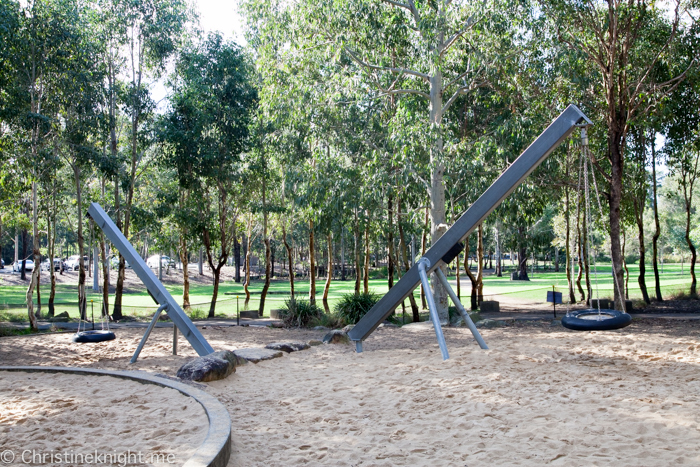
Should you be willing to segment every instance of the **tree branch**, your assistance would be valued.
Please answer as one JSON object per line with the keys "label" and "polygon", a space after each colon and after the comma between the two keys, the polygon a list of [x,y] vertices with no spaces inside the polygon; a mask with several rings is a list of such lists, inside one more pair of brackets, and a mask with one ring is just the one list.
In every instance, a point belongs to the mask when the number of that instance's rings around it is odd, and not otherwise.
{"label": "tree branch", "polygon": [[407,74],[412,75],[425,80],[429,82],[429,76],[424,73],[409,69],[404,69],[391,67],[387,67],[376,65],[369,64],[357,57],[356,53],[351,50],[348,46],[342,46],[348,53],[352,60],[359,64],[359,65],[369,69],[381,71],[386,71],[394,73]]}
{"label": "tree branch", "polygon": [[439,54],[441,56],[463,35],[478,21],[472,16],[466,20],[463,29],[456,33],[451,37],[447,41],[441,48]]}

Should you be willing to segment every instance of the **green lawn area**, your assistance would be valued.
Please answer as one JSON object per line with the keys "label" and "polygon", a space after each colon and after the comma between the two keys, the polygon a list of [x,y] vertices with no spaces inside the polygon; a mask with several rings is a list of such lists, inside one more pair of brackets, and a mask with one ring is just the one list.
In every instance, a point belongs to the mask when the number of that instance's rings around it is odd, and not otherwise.
{"label": "green lawn area", "polygon": [[[487,300],[491,295],[505,295],[528,302],[545,302],[546,292],[554,285],[558,291],[564,292],[565,302],[567,285],[565,272],[540,272],[530,275],[530,281],[510,281],[507,273],[501,278],[491,275],[485,276],[484,291]],[[26,311],[23,307],[26,290],[24,286],[1,286],[0,291],[0,320],[25,319]],[[235,317],[237,310],[245,310],[245,294],[242,284],[227,282],[220,285],[216,311],[217,315]],[[665,264],[661,277],[663,293],[667,296],[689,289],[690,279],[687,263],[681,272],[681,264]],[[153,314],[157,307],[145,291],[123,295],[124,314],[137,317],[147,317]],[[193,285],[190,290],[191,316],[203,319],[208,313],[213,285]],[[56,313],[66,311],[73,317],[77,317],[77,286],[57,285],[56,304]],[[265,304],[265,315],[269,315],[270,310],[282,307],[289,294],[289,285],[287,281],[277,280],[272,282]],[[613,280],[609,263],[597,266],[597,281],[591,272],[595,298],[595,283],[601,298],[613,297]],[[354,280],[332,282],[329,298],[329,307],[333,307],[343,294],[352,293],[354,289]],[[628,266],[630,270],[629,292],[632,299],[641,299],[641,293],[637,282],[638,268],[637,264]],[[247,309],[257,309],[263,281],[252,282],[250,289],[252,294]],[[101,293],[93,293],[88,288],[88,316],[93,305],[96,317],[102,305]],[[369,288],[381,296],[387,291],[387,279],[372,279]],[[308,297],[309,281],[295,281],[296,292],[303,297]],[[649,266],[645,275],[649,292],[653,297],[653,272]],[[181,303],[182,286],[167,286],[170,293]],[[468,278],[462,273],[463,301],[468,303]],[[320,307],[324,281],[320,279],[317,283],[317,300]],[[43,314],[48,300],[48,287],[42,286]],[[418,288],[414,293],[418,299]],[[453,274],[449,279],[454,282]]]}

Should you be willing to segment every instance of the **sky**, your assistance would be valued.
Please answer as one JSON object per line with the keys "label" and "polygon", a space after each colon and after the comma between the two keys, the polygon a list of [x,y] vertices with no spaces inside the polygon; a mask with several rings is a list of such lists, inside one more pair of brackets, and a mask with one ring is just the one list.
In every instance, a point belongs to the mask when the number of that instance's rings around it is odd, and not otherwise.
{"label": "sky", "polygon": [[198,11],[200,16],[200,25],[204,31],[219,31],[228,39],[232,39],[242,45],[245,43],[242,32],[242,19],[236,11],[236,2],[228,0],[193,0],[193,4]]}

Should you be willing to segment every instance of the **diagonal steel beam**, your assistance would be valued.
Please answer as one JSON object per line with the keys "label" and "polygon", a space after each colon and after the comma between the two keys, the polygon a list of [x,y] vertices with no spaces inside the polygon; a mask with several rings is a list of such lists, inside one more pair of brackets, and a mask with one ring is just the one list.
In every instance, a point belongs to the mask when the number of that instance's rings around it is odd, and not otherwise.
{"label": "diagonal steel beam", "polygon": [[[579,126],[593,124],[575,105],[569,105],[546,129],[500,176],[443,235],[424,255],[429,261],[431,266],[427,273],[431,272],[441,264],[442,259],[451,260],[461,248],[457,247],[508,195],[514,191],[531,172]],[[357,324],[348,334],[351,340],[359,342],[367,338],[420,283],[420,279],[417,265],[414,265],[389,291]]]}
{"label": "diagonal steel beam", "polygon": [[168,316],[182,333],[199,355],[203,356],[215,352],[211,346],[163,285],[158,279],[104,210],[96,203],[91,203],[87,214],[105,234],[121,254],[129,263],[132,268],[147,288],[151,295],[158,304],[165,308]]}

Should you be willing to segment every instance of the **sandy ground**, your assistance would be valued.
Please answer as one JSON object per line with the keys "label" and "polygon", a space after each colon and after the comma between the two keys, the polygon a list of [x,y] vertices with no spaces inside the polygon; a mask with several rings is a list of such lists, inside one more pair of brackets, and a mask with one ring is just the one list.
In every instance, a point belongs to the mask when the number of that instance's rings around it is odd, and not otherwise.
{"label": "sandy ground", "polygon": [[205,439],[208,427],[206,413],[197,402],[174,390],[105,376],[87,377],[79,375],[6,372],[0,372],[0,461],[5,465],[49,465],[132,464],[141,460],[143,465],[182,465]]}
{"label": "sandy ground", "polygon": [[[222,401],[231,413],[234,451],[229,466],[473,466],[544,465],[569,466],[641,466],[700,465],[700,324],[696,321],[636,320],[630,327],[614,332],[576,333],[545,322],[482,330],[490,351],[481,351],[465,328],[445,330],[451,358],[443,363],[431,327],[379,328],[365,343],[365,352],[357,355],[350,345],[328,345],[241,367],[227,380],[209,383],[208,391]],[[171,330],[155,329],[137,365],[127,365],[142,330],[119,329],[118,340],[91,346],[71,344],[69,333],[37,337],[6,337],[0,339],[0,364],[62,365],[139,370],[172,374],[194,353],[181,338],[181,356],[171,356]],[[320,339],[322,332],[246,327],[208,327],[202,332],[216,350],[260,346],[274,341]],[[142,386],[123,393],[142,396]],[[47,403],[44,396],[31,400],[38,405]],[[106,399],[105,408],[113,407],[110,399]]]}

